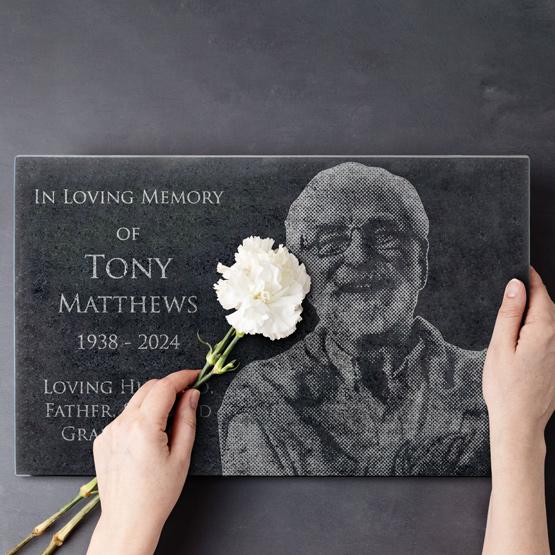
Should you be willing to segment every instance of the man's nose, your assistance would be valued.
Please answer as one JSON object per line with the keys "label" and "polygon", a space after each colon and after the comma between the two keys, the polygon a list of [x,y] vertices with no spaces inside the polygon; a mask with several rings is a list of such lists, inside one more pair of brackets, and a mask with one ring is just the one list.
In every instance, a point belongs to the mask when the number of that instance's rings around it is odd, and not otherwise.
{"label": "man's nose", "polygon": [[359,229],[354,229],[352,233],[350,245],[349,246],[344,253],[345,263],[354,266],[368,262],[370,258],[370,255],[368,247],[363,235]]}

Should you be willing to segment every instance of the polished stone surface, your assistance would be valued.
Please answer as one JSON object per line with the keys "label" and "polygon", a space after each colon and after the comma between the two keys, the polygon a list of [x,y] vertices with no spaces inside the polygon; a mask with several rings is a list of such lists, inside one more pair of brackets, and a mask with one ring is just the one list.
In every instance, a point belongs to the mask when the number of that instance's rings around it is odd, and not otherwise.
{"label": "polished stone surface", "polygon": [[[292,336],[274,343],[259,336],[244,339],[233,356],[244,366],[284,353],[277,373],[288,391],[305,391],[308,368],[286,368],[293,350],[314,327],[307,306],[325,304],[350,327],[368,326],[371,310],[341,309],[347,298],[318,294],[318,280],[362,279],[369,267],[392,281],[387,291],[397,300],[366,299],[366,306],[394,307],[411,322],[416,314],[438,327],[432,353],[457,345],[466,371],[462,378],[446,360],[408,369],[410,375],[443,382],[444,394],[454,396],[458,409],[448,404],[431,418],[431,429],[402,435],[406,468],[396,470],[370,462],[373,458],[396,458],[395,414],[403,414],[402,429],[410,428],[408,411],[388,403],[387,428],[369,408],[374,397],[359,402],[354,394],[333,402],[336,433],[348,438],[354,421],[366,420],[367,445],[357,433],[351,456],[360,460],[360,467],[323,466],[286,471],[304,475],[488,475],[487,423],[483,408],[478,419],[463,411],[482,406],[480,384],[483,359],[474,353],[487,347],[497,308],[497,300],[511,276],[525,277],[529,262],[529,159],[525,157],[300,157],[17,157],[15,190],[16,198],[16,470],[19,475],[86,475],[93,472],[92,442],[143,382],[184,366],[202,366],[205,348],[195,341],[197,330],[214,344],[226,331],[224,313],[213,290],[217,261],[231,265],[237,245],[247,236],[269,237],[292,248],[311,275],[314,293],[305,301],[305,316]],[[401,267],[391,244],[377,255],[376,262],[352,260],[349,250],[340,257],[310,260],[308,251],[293,244],[292,233],[307,233],[306,224],[293,219],[290,208],[315,175],[330,168],[348,168],[345,186],[331,206],[303,205],[303,218],[323,218],[322,222],[349,223],[353,215],[345,194],[355,194],[357,218],[393,217],[403,237],[391,238],[408,257],[411,234],[424,233],[427,243],[425,265]],[[243,380],[248,370],[209,382],[204,388],[190,474],[212,475],[222,473],[218,421],[222,424],[222,399],[231,380]],[[426,286],[415,295],[416,310],[399,289],[402,280],[419,280],[417,276],[398,277],[424,270]],[[334,395],[324,362],[310,380],[313,386]],[[304,436],[280,441],[318,451],[318,440],[300,424]],[[315,394],[307,389],[298,400],[288,400],[300,420]],[[268,461],[255,470],[226,470],[225,474],[284,474]],[[422,407],[414,409],[417,421],[427,418],[430,390]],[[430,456],[416,447],[427,440],[437,446]],[[373,178],[361,182],[351,168],[364,168]],[[454,433],[466,447],[449,455]],[[271,416],[259,423],[264,427],[281,426],[279,418]],[[394,194],[395,175],[404,177],[404,189]],[[460,379],[469,399],[457,394]],[[327,459],[333,446],[322,444]],[[417,218],[406,230],[404,219]],[[268,369],[258,368],[253,374],[268,374]],[[461,457],[473,461],[457,467]],[[418,433],[414,446],[405,442]],[[270,401],[262,396],[258,408]],[[286,217],[290,235],[284,236]],[[292,447],[293,457],[303,456]]]}

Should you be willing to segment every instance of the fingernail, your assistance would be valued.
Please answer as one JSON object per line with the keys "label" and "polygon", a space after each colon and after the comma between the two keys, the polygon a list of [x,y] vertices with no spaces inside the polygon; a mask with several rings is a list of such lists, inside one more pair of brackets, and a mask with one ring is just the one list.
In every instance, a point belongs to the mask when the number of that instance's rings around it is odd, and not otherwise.
{"label": "fingernail", "polygon": [[193,389],[190,395],[190,407],[195,410],[197,408],[200,395],[200,391],[196,389]]}
{"label": "fingernail", "polygon": [[520,291],[520,281],[516,279],[512,279],[507,285],[506,290],[506,296],[509,298],[514,298],[518,296]]}

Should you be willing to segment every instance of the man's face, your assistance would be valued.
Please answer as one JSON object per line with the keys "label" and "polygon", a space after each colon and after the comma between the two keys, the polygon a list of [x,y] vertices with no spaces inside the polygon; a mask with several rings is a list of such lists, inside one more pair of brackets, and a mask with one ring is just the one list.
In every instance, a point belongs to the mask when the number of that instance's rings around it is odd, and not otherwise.
{"label": "man's face", "polygon": [[311,300],[321,320],[329,330],[346,332],[355,337],[386,334],[400,324],[412,322],[419,292],[425,284],[427,269],[427,243],[418,239],[398,214],[393,213],[389,204],[376,199],[370,201],[365,198],[365,203],[338,212],[337,207],[329,206],[320,210],[303,235],[301,256],[312,279]]}

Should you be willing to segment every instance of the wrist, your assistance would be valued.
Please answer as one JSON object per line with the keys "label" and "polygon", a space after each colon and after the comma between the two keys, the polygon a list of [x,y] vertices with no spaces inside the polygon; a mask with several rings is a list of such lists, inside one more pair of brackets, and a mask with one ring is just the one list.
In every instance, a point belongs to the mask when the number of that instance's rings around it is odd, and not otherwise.
{"label": "wrist", "polygon": [[490,421],[490,445],[492,458],[498,455],[504,456],[508,455],[513,459],[523,457],[529,460],[532,458],[545,458],[546,447],[544,433],[544,427],[535,423],[523,421],[512,421],[505,419],[498,421],[492,418]]}
{"label": "wrist", "polygon": [[143,522],[136,525],[125,524],[102,514],[95,528],[91,541],[87,555],[119,555],[124,552],[127,555],[152,555],[156,548],[161,533],[162,527],[155,524]]}

